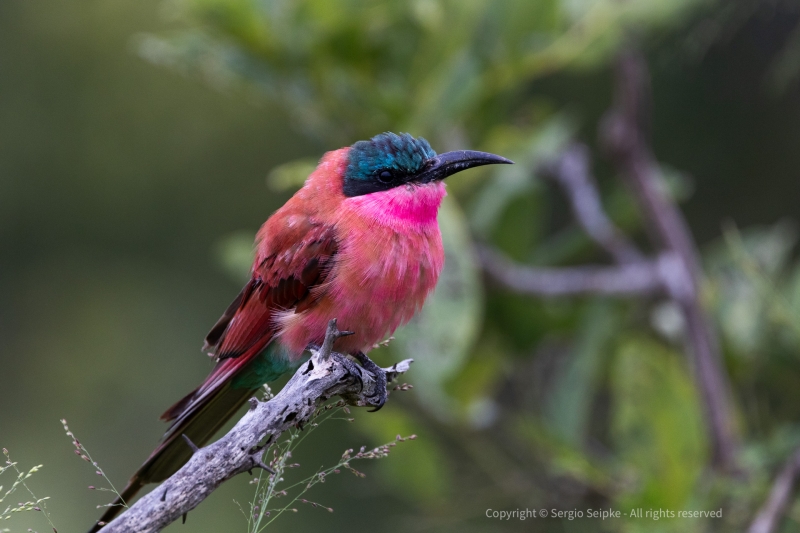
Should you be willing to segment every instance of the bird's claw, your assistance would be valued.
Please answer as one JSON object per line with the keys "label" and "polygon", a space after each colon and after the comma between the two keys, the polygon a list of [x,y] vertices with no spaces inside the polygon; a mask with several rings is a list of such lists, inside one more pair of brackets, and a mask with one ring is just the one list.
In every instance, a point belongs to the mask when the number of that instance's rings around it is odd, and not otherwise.
{"label": "bird's claw", "polygon": [[361,378],[361,373],[356,364],[350,359],[348,357],[337,352],[331,352],[331,357],[335,359],[339,363],[344,366],[348,373],[353,376],[358,380],[359,386],[363,390],[363,382]]}
{"label": "bird's claw", "polygon": [[[360,364],[362,368],[374,376],[376,381],[375,388],[375,392],[366,399],[375,407],[369,411],[374,412],[380,410],[386,402],[388,396],[387,387],[387,377],[385,371],[362,352],[356,352],[353,356]],[[358,383],[359,388],[363,391],[364,385],[361,371],[355,363],[345,355],[333,351],[329,354],[333,358],[345,368],[350,375],[354,376]],[[317,346],[309,345],[308,349],[315,350],[319,349]]]}
{"label": "bird's claw", "polygon": [[387,379],[385,371],[368,357],[367,355],[359,351],[353,355],[358,360],[362,367],[373,375],[376,381],[374,394],[367,398],[374,407],[368,412],[375,412],[381,409],[387,400],[388,394],[386,386],[387,384]]}

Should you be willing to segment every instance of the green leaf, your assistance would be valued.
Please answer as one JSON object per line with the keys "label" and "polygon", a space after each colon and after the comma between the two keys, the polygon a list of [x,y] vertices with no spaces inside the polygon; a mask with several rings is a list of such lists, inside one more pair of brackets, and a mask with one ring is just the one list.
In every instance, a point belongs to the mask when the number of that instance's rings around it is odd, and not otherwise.
{"label": "green leaf", "polygon": [[680,509],[688,500],[705,465],[708,451],[700,403],[692,380],[685,368],[685,360],[683,356],[647,338],[634,338],[622,342],[615,358],[611,373],[612,410],[611,415],[611,436],[619,459],[626,464],[633,482],[619,495],[620,506]]}
{"label": "green leaf", "polygon": [[534,190],[539,185],[535,175],[537,166],[558,154],[572,136],[575,130],[574,121],[564,113],[553,117],[540,127],[532,130],[524,131],[510,131],[506,127],[503,132],[498,132],[492,147],[499,153],[504,153],[516,163],[512,165],[499,165],[492,169],[492,177],[485,185],[471,204],[470,217],[472,229],[478,234],[484,237],[488,236],[509,203],[523,193]]}
{"label": "green leaf", "polygon": [[740,234],[734,229],[728,229],[726,239],[712,247],[707,256],[707,271],[711,295],[711,309],[719,322],[725,339],[737,355],[754,356],[770,335],[769,320],[776,320],[795,328],[796,318],[778,282],[789,261],[791,252],[797,241],[797,232],[793,224],[784,221],[767,228],[751,228]]}
{"label": "green leaf", "polygon": [[595,300],[585,311],[577,330],[575,342],[571,356],[560,372],[554,376],[545,407],[545,420],[551,431],[563,440],[576,448],[583,446],[587,435],[598,384],[598,378],[603,366],[604,356],[608,348],[608,343],[617,331],[617,319],[612,301],[606,300]]}

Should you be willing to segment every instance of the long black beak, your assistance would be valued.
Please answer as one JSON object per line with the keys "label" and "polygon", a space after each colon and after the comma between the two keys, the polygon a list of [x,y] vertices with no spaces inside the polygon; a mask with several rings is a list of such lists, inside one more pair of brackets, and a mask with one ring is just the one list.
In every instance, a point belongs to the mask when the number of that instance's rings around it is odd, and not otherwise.
{"label": "long black beak", "polygon": [[458,172],[474,167],[493,164],[513,164],[513,161],[494,154],[484,152],[464,150],[465,151],[458,151],[446,152],[428,160],[424,169],[416,178],[416,180],[425,183],[444,179]]}

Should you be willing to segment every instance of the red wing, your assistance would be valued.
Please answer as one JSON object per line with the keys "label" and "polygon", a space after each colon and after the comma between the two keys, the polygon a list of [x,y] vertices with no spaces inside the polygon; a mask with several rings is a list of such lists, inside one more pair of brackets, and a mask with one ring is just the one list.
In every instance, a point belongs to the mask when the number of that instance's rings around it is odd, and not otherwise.
{"label": "red wing", "polygon": [[204,349],[210,349],[219,361],[204,382],[194,391],[175,404],[161,416],[163,420],[175,420],[173,427],[178,426],[182,418],[187,418],[254,357],[266,347],[275,333],[273,319],[275,312],[295,308],[300,311],[313,303],[315,298],[310,289],[323,283],[337,252],[337,245],[332,228],[306,219],[306,224],[300,228],[296,223],[293,231],[277,235],[271,239],[265,253],[259,256],[260,262],[254,267],[252,278],[234,300],[206,337]]}
{"label": "red wing", "polygon": [[311,293],[312,288],[323,283],[338,249],[332,227],[314,223],[309,220],[301,238],[292,243],[281,242],[280,238],[271,240],[281,245],[263,255],[261,261],[254,269],[252,278],[206,337],[206,347],[211,348],[219,359],[236,358],[260,344],[266,345],[273,334],[273,319],[275,312],[296,308],[301,311],[313,303],[314,297]]}

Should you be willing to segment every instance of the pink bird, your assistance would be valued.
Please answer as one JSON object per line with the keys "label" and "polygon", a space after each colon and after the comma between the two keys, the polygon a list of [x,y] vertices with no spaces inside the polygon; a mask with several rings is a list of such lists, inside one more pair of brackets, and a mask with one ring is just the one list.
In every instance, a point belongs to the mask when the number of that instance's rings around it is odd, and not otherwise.
{"label": "pink bird", "polygon": [[[386,400],[385,375],[365,354],[418,312],[435,286],[445,261],[436,214],[446,193],[443,179],[462,170],[483,165],[513,163],[503,157],[478,151],[455,151],[437,155],[426,140],[406,134],[385,133],[326,154],[302,188],[267,220],[256,236],[257,249],[250,280],[207,335],[205,347],[219,362],[201,385],[166,411],[162,418],[173,423],[156,449],[133,476],[115,504],[129,501],[145,483],[162,481],[178,470],[193,454],[181,435],[203,446],[246,400],[265,384],[298,367],[308,346],[322,344],[329,319],[337,317],[339,328],[355,334],[337,339],[334,350],[355,356],[363,366],[385,380],[374,403],[379,409]],[[97,531],[122,509],[118,504],[110,507],[91,531]]]}

